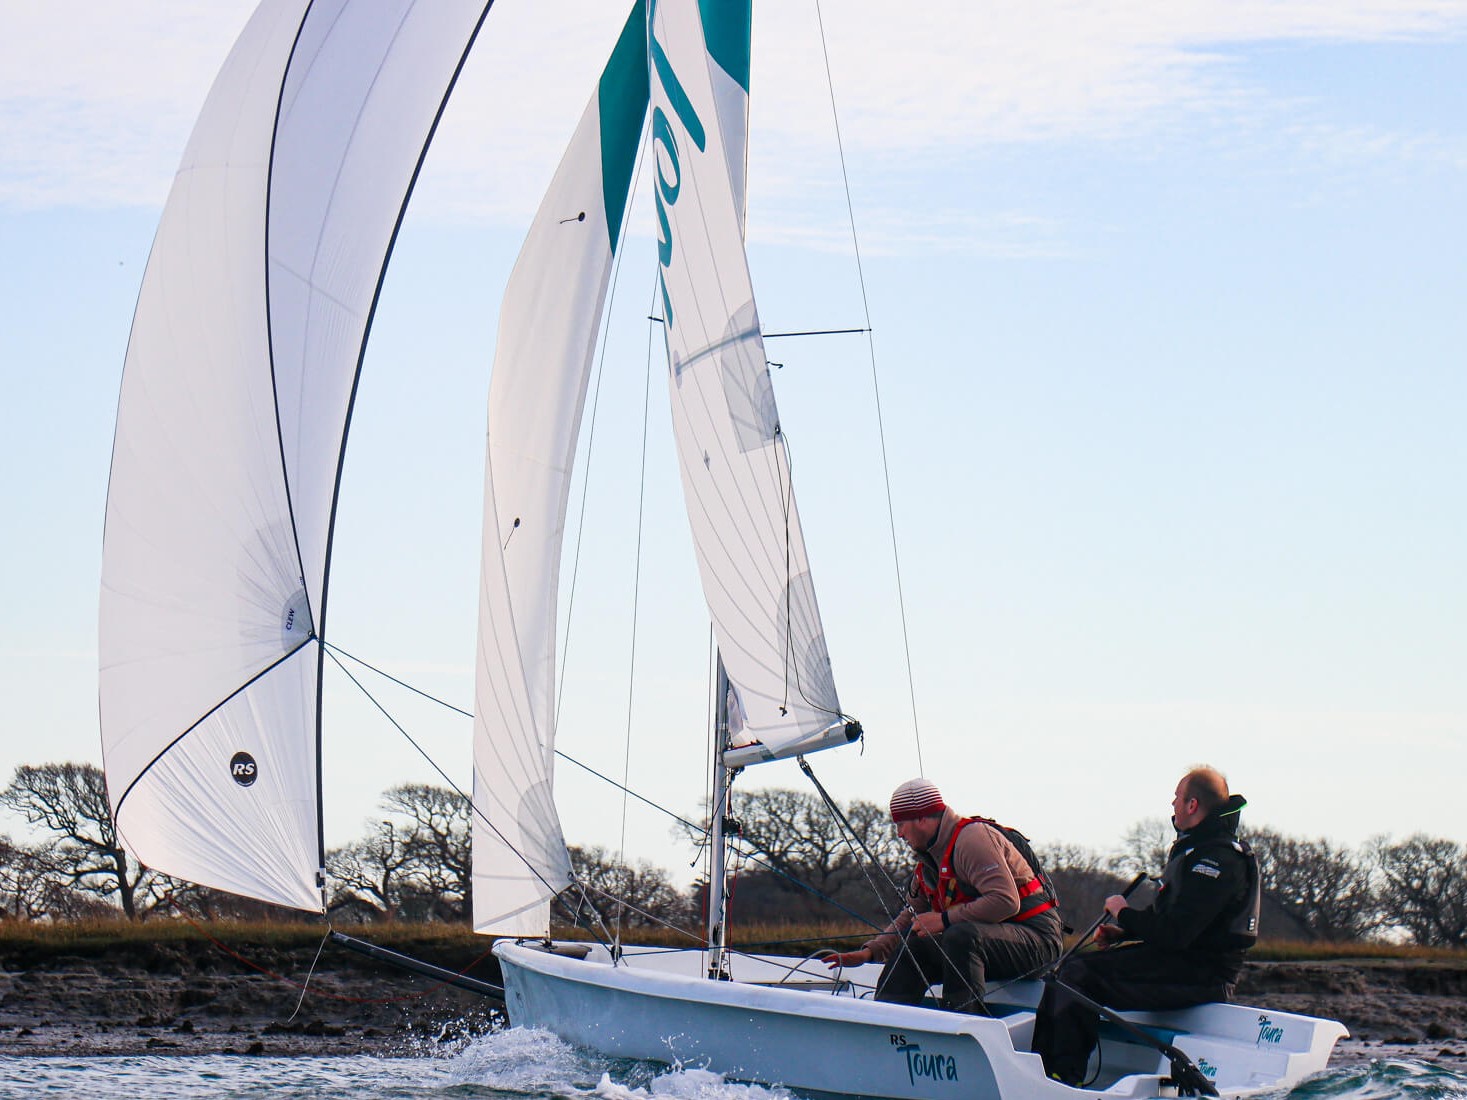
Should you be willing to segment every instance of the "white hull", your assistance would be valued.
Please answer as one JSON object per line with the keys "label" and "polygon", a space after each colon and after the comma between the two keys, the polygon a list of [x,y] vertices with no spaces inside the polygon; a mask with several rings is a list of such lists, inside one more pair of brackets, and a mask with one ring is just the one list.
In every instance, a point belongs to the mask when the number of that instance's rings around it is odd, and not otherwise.
{"label": "white hull", "polygon": [[[808,961],[792,975],[798,960],[737,956],[733,982],[713,982],[701,977],[703,958],[698,952],[654,951],[632,955],[615,968],[599,948],[584,960],[548,952],[535,945],[500,942],[494,950],[502,965],[509,1015],[514,1026],[539,1028],[606,1055],[711,1069],[730,1079],[787,1087],[798,1091],[915,1100],[949,1096],[965,1100],[1072,1099],[1084,1093],[1046,1080],[1039,1057],[1028,1052],[1039,988],[1034,982],[1004,988],[999,1019],[875,1002],[869,996],[873,967],[852,975],[855,983],[833,996],[822,966]],[[1335,1022],[1235,1005],[1209,1005],[1175,1012],[1127,1014],[1128,1019],[1163,1030],[1226,1093],[1289,1086],[1324,1068],[1335,1044],[1347,1031]],[[1115,1037],[1102,1039],[1103,1072],[1089,1094],[1113,1097],[1159,1097],[1167,1065],[1155,1050]]]}

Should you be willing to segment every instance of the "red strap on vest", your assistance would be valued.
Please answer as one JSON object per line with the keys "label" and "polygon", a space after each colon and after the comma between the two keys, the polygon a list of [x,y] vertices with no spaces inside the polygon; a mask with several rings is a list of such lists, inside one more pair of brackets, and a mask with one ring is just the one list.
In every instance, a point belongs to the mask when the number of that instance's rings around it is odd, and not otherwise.
{"label": "red strap on vest", "polygon": [[[999,832],[996,822],[980,817],[972,817],[960,821],[954,831],[938,867],[938,885],[929,888],[922,874],[922,864],[918,863],[914,875],[917,886],[927,898],[933,911],[945,913],[950,906],[975,900],[959,888],[958,881],[951,871],[952,854],[960,833],[967,825],[977,822],[989,825]],[[1021,922],[1056,907],[1056,903],[1051,897],[1028,909],[1022,909],[1007,920],[1011,922]],[[1041,880],[1036,876],[1023,885],[1016,884],[1020,900],[1043,892],[1045,888]]]}
{"label": "red strap on vest", "polygon": [[1026,911],[1022,911],[1009,919],[1010,921],[1019,922],[1025,921],[1036,915],[1056,907],[1056,903],[1052,900],[1048,900]]}

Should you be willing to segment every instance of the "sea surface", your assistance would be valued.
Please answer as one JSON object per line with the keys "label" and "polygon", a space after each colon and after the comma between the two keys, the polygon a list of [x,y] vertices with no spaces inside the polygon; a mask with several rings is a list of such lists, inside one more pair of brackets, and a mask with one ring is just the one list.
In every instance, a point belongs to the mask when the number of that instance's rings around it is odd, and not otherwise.
{"label": "sea surface", "polygon": [[[140,1097],[149,1100],[200,1100],[204,1098],[269,1098],[276,1100],[338,1096],[355,1100],[473,1100],[478,1097],[510,1100],[794,1100],[787,1090],[731,1083],[708,1071],[601,1058],[570,1047],[548,1033],[513,1030],[470,1041],[452,1055],[392,1058],[368,1056],[333,1057],[177,1056],[0,1057],[0,1098],[69,1097]],[[1467,1075],[1421,1061],[1384,1059],[1341,1065],[1290,1090],[1260,1096],[1266,1100],[1467,1100]]]}

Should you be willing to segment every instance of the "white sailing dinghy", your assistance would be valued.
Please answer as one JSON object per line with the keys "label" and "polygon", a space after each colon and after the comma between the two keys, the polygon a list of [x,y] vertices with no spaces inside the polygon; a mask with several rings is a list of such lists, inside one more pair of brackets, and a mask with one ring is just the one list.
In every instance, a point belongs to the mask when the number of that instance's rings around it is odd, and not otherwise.
{"label": "white sailing dinghy", "polygon": [[[640,134],[649,104],[670,394],[686,502],[721,659],[719,788],[736,769],[848,742],[859,730],[839,707],[799,525],[742,242],[749,33],[748,0],[656,0],[635,8],[534,223],[507,291],[491,385],[474,738],[476,928],[510,937],[497,944],[511,1018],[612,1055],[708,1066],[732,1078],[825,1092],[886,1097],[1070,1097],[1027,1051],[1038,986],[1010,985],[987,1018],[873,1002],[870,972],[831,982],[819,964],[729,953],[723,942],[721,864],[714,865],[708,950],[576,955],[547,942],[550,899],[574,884],[552,793],[557,586],[568,485],[591,357]],[[119,404],[107,509],[100,619],[100,701],[106,774],[120,837],[142,862],[172,875],[277,904],[320,913],[326,902],[320,765],[321,691],[331,540],[345,435],[370,322],[397,227],[437,119],[489,6],[482,0],[264,0],[233,49],[203,109],[169,198],[140,293]],[[1343,1028],[1331,1022],[1233,1005],[1131,1016],[1171,1036],[1224,1091],[1279,1087],[1322,1068]],[[1091,1092],[1125,1097],[1165,1095],[1166,1060],[1120,1034],[1103,1041],[1104,1071]]]}
{"label": "white sailing dinghy", "polygon": [[[1072,1090],[1045,1079],[1038,1056],[1027,1053],[1040,986],[1032,981],[1007,988],[988,1019],[870,1000],[877,966],[834,984],[818,962],[730,954],[723,941],[720,792],[737,769],[845,743],[860,733],[838,704],[801,533],[743,245],[743,177],[749,46],[748,5],[648,0],[646,47],[651,87],[613,75],[627,70],[630,38],[624,36],[539,210],[506,294],[491,384],[476,726],[475,920],[478,931],[523,937],[497,944],[511,1019],[612,1055],[711,1067],[731,1077],[807,1090],[887,1097],[1073,1095]],[[546,942],[551,898],[572,884],[551,798],[555,590],[573,429],[546,433],[538,417],[578,417],[598,321],[622,209],[597,208],[606,189],[595,165],[630,162],[630,152],[607,155],[612,140],[635,140],[633,127],[605,122],[612,86],[640,102],[649,92],[661,287],[673,420],[685,497],[721,667],[707,950],[580,954]],[[1175,1042],[1222,1091],[1278,1087],[1323,1068],[1343,1028],[1334,1023],[1228,1004],[1133,1016]],[[1158,1052],[1118,1031],[1104,1043],[1098,1091],[1127,1096],[1158,1096],[1170,1066]],[[516,637],[526,683],[506,676]],[[553,275],[566,270],[579,275],[569,295]],[[563,334],[567,343],[546,348],[547,334]]]}

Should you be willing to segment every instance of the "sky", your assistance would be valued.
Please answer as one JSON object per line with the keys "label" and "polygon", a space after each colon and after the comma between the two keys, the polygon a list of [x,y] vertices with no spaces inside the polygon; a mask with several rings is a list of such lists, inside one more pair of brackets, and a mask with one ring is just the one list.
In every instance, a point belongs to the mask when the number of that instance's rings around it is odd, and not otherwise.
{"label": "sky", "polygon": [[[883,800],[899,780],[925,772],[960,810],[996,816],[1041,840],[1111,848],[1138,819],[1165,816],[1176,779],[1192,763],[1216,763],[1249,800],[1248,822],[1349,845],[1418,831],[1467,841],[1467,630],[1467,351],[1467,2],[1380,0],[912,5],[792,0],[755,9],[747,245],[766,331],[872,326],[872,335],[770,341],[777,393],[842,705],[865,723],[866,743],[810,759],[836,798]],[[0,455],[6,518],[0,554],[0,776],[24,763],[100,759],[96,699],[96,608],[112,425],[132,310],[160,210],[199,105],[251,6],[234,0],[55,6],[0,0],[0,372]],[[384,289],[353,420],[333,566],[332,642],[463,708],[471,704],[484,410],[499,298],[519,242],[625,14],[587,0],[497,0],[427,160]],[[661,368],[648,362],[651,221],[644,200],[634,209],[595,396],[594,441],[572,498],[559,747],[685,817],[697,814],[703,781],[709,635],[675,472]],[[439,776],[343,677],[327,682],[327,842],[359,836],[387,785]],[[664,818],[568,763],[557,780],[567,836],[692,873]],[[468,722],[384,687],[379,697],[453,782],[468,783]],[[789,762],[744,775],[748,786],[807,786]]]}

